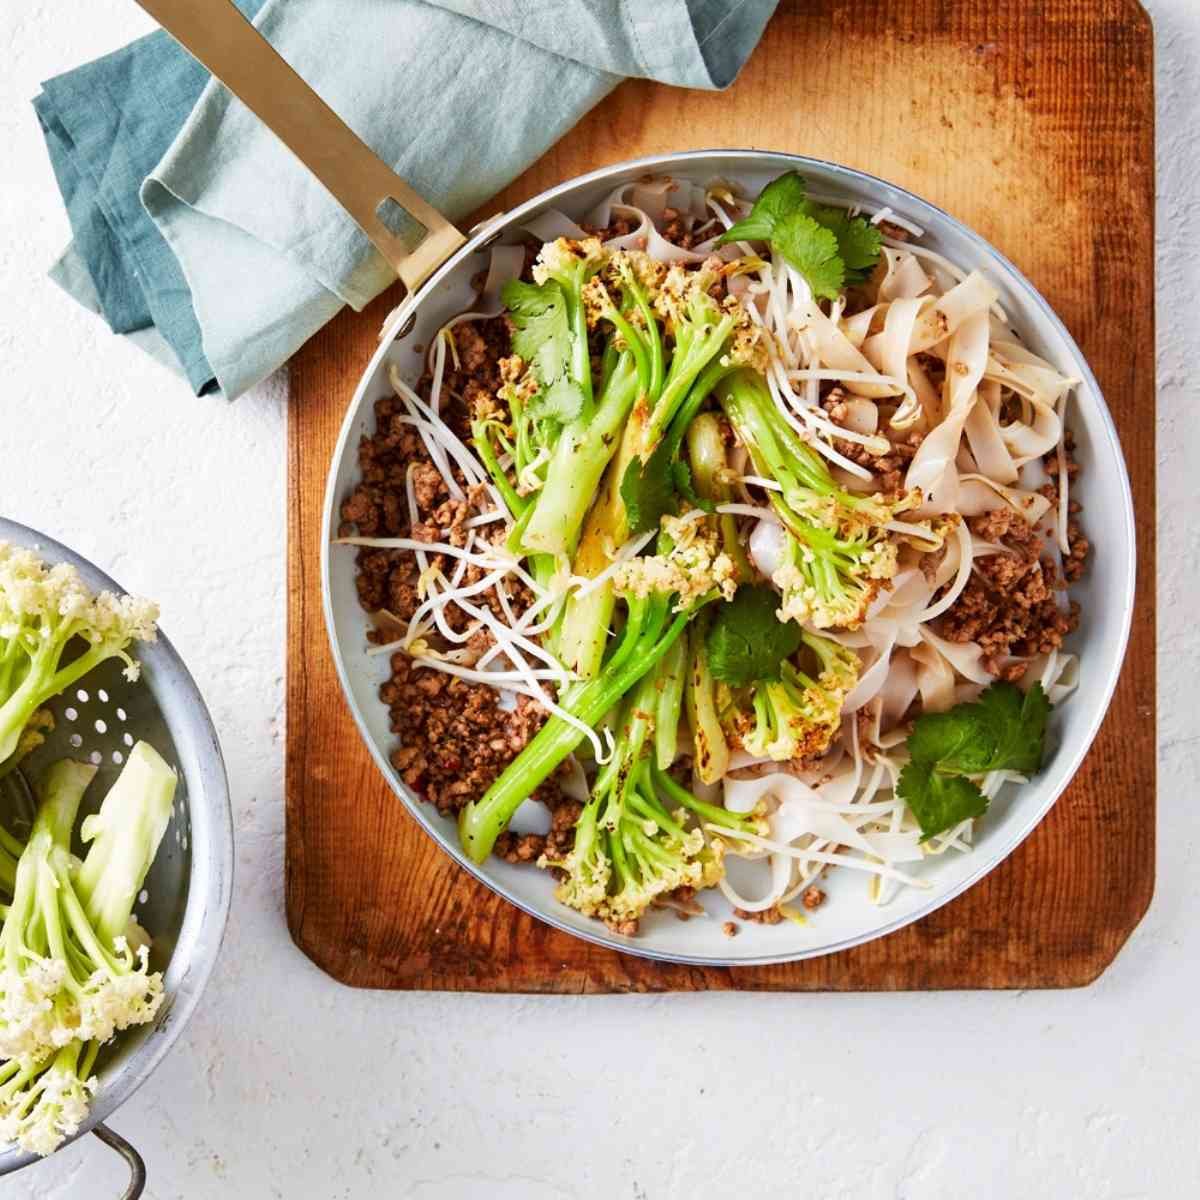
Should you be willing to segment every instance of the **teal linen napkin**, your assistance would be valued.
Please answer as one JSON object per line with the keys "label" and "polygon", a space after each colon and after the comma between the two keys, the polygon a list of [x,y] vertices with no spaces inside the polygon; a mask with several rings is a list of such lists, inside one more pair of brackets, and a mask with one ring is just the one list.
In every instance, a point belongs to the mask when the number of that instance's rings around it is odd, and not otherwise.
{"label": "teal linen napkin", "polygon": [[[395,279],[384,260],[329,195],[252,114],[161,32],[45,84],[35,103],[75,236],[51,275],[83,304],[102,313],[115,332],[152,331],[141,340],[162,358],[171,353],[197,393],[219,389],[233,399],[273,371],[346,303],[359,310]],[[640,76],[683,87],[720,88],[729,85],[753,48],[778,0],[266,0],[240,0],[239,6],[295,68],[375,151],[451,219],[459,219],[503,187],[565,133],[625,76]]]}

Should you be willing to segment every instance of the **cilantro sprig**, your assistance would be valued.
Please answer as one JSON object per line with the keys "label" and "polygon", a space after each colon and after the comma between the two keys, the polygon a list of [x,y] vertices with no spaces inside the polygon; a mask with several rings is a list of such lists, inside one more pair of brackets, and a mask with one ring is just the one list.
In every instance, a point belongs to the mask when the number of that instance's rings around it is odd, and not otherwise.
{"label": "cilantro sprig", "polygon": [[801,627],[795,622],[780,622],[776,614],[779,606],[779,595],[768,585],[740,587],[732,601],[719,606],[706,640],[707,665],[713,678],[736,687],[764,680],[777,680],[781,677],[782,663],[799,649],[803,636]]}
{"label": "cilantro sprig", "polygon": [[988,801],[972,778],[1000,768],[1031,775],[1040,769],[1044,752],[1045,732],[1051,705],[1039,682],[1024,693],[1010,682],[996,682],[983,691],[977,701],[959,704],[945,712],[924,714],[917,718],[906,744],[911,759],[899,775],[898,794],[915,816],[925,841],[968,818],[980,816],[987,810]]}
{"label": "cilantro sprig", "polygon": [[552,279],[540,285],[513,279],[504,286],[500,295],[512,320],[512,345],[514,353],[530,363],[539,388],[530,405],[531,416],[552,418],[564,424],[580,416],[584,405],[584,397],[571,373],[574,339],[570,324],[567,298],[560,284]]}
{"label": "cilantro sprig", "polygon": [[851,218],[840,209],[817,205],[807,197],[807,184],[795,171],[786,173],[767,185],[756,199],[749,214],[734,225],[719,239],[719,245],[734,241],[764,241],[803,276],[818,298],[835,299],[844,287],[863,282],[878,261],[882,243],[881,231],[861,217]]}

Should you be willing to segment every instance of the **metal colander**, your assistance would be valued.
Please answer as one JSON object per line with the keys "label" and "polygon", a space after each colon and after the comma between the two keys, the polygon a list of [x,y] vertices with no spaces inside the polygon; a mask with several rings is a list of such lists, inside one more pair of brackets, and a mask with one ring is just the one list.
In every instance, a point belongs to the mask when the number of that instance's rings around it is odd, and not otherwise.
{"label": "metal colander", "polygon": [[[95,764],[99,771],[85,798],[81,815],[95,810],[117,776],[130,748],[139,740],[147,741],[180,773],[172,818],[135,909],[138,920],[152,934],[151,967],[163,971],[166,998],[153,1024],[125,1032],[102,1050],[95,1069],[99,1084],[89,1117],[78,1136],[90,1130],[128,1159],[132,1174],[126,1200],[140,1196],[146,1176],[136,1150],[102,1124],[145,1080],[178,1037],[196,1005],[216,959],[230,904],[232,873],[232,825],[225,772],[214,727],[195,684],[172,645],[160,634],[157,642],[133,648],[142,669],[138,682],[126,681],[120,661],[108,661],[48,705],[56,722],[43,744],[21,765],[24,779],[33,779],[47,763],[68,756]],[[0,518],[0,539],[35,550],[47,563],[71,562],[92,589],[122,592],[120,585],[69,549],[25,526]],[[1,793],[5,820],[16,835],[26,834],[32,813],[32,796],[23,781]],[[13,1147],[0,1148],[0,1177],[35,1161],[34,1157]]]}

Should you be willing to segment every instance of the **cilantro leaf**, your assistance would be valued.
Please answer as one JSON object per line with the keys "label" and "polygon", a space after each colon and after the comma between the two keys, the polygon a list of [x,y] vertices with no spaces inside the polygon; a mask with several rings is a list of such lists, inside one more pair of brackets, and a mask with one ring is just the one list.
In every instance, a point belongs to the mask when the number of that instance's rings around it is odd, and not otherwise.
{"label": "cilantro leaf", "polygon": [[988,807],[988,800],[976,784],[961,776],[939,774],[931,763],[914,761],[905,765],[900,774],[897,786],[898,794],[912,812],[922,831],[922,841],[953,827],[968,818],[982,815]]}
{"label": "cilantro leaf", "polygon": [[1003,768],[1030,775],[1040,769],[1044,750],[1045,730],[1052,706],[1039,681],[1024,693],[1012,684],[1002,683],[993,684],[981,694],[978,701],[996,731],[996,745],[993,757],[986,770]]}
{"label": "cilantro leaf", "polygon": [[944,712],[924,714],[917,718],[907,741],[907,748],[913,761],[946,764],[948,769],[970,773],[981,773],[991,755],[993,744],[978,705],[963,703]]}
{"label": "cilantro leaf", "polygon": [[538,394],[530,402],[530,412],[536,417],[549,417],[564,423],[579,417],[585,398],[571,374],[574,335],[570,327],[566,295],[558,282],[551,280],[539,285],[512,279],[503,287],[501,296],[512,320],[512,351],[530,364],[539,386]]}
{"label": "cilantro leaf", "polygon": [[564,425],[581,416],[583,404],[583,396],[577,384],[570,378],[560,378],[552,385],[541,390],[529,399],[527,406],[530,415],[536,419],[550,418]]}
{"label": "cilantro leaf", "polygon": [[780,679],[782,662],[796,652],[802,640],[802,628],[795,622],[780,622],[776,614],[779,604],[778,594],[770,587],[764,585],[741,587],[731,602],[720,605],[707,635],[706,652],[709,669],[715,679],[738,687],[762,680]]}
{"label": "cilantro leaf", "polygon": [[816,205],[807,198],[805,180],[795,172],[789,172],[767,185],[754,203],[750,213],[724,233],[718,241],[719,246],[734,241],[756,240],[769,241],[773,252],[779,254],[803,275],[818,298],[834,299],[846,285],[863,282],[878,261],[882,243],[881,231],[861,217],[851,218],[842,209]]}
{"label": "cilantro leaf", "polygon": [[646,461],[636,457],[629,463],[621,480],[620,493],[625,506],[630,533],[635,535],[657,528],[663,516],[677,514],[680,496],[692,507],[709,512],[716,508],[713,503],[698,496],[695,490],[689,465],[678,456],[680,437],[676,431],[670,430]]}
{"label": "cilantro leaf", "polygon": [[911,762],[900,775],[899,793],[917,818],[926,839],[970,816],[981,815],[988,803],[976,785],[966,778],[1002,768],[1030,775],[1041,767],[1050,703],[1039,682],[1024,693],[1010,682],[996,682],[983,691],[977,701],[957,705],[945,712],[924,714],[917,718],[907,741]]}
{"label": "cilantro leaf", "polygon": [[620,493],[625,506],[630,532],[635,535],[657,528],[662,516],[675,513],[677,509],[678,467],[688,470],[682,462],[672,462],[673,447],[664,439],[646,461],[635,457],[628,465],[621,482]]}
{"label": "cilantro leaf", "polygon": [[838,247],[838,254],[844,265],[846,283],[862,283],[878,262],[882,245],[882,235],[880,230],[861,217],[851,218],[841,209],[825,207],[811,207],[808,212],[820,224],[834,234]]}
{"label": "cilantro leaf", "polygon": [[749,214],[740,221],[736,223],[718,239],[718,246],[734,241],[771,241],[777,224],[793,212],[802,211],[806,203],[806,181],[794,170],[775,179],[765,187],[755,201]]}
{"label": "cilantro leaf", "polygon": [[836,298],[844,285],[844,265],[838,254],[838,242],[835,234],[821,225],[808,213],[796,212],[778,224],[772,238],[772,247],[806,279],[816,297],[831,299]]}
{"label": "cilantro leaf", "polygon": [[675,489],[691,508],[697,508],[709,513],[714,512],[716,507],[714,502],[701,496],[696,492],[693,481],[692,472],[687,462],[679,459],[671,463],[670,468]]}
{"label": "cilantro leaf", "polygon": [[1040,769],[1045,729],[1051,705],[1039,683],[1025,693],[1008,682],[996,682],[986,689],[975,702],[959,704],[945,712],[925,714],[917,718],[908,741],[909,753],[914,760],[935,762],[942,773],[979,774],[998,768],[1030,773]]}

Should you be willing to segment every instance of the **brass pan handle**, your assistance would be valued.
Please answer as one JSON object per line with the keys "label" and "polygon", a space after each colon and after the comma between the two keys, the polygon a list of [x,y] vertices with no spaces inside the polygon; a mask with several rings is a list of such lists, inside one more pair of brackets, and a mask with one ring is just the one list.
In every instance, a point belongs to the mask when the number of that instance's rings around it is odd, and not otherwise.
{"label": "brass pan handle", "polygon": [[[379,159],[303,80],[229,0],[138,0],[139,5],[264,122],[336,199],[388,261],[411,293],[465,240],[463,234]],[[390,199],[426,231],[414,249],[384,224],[379,211]]]}

